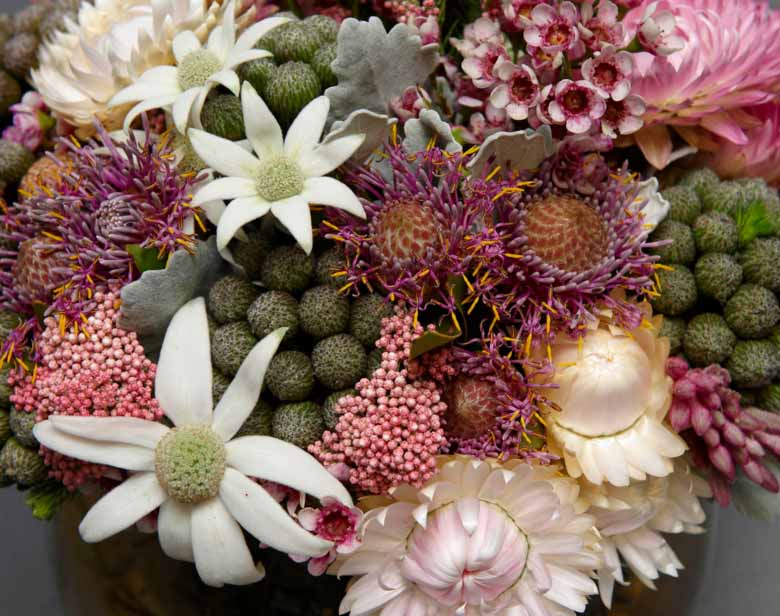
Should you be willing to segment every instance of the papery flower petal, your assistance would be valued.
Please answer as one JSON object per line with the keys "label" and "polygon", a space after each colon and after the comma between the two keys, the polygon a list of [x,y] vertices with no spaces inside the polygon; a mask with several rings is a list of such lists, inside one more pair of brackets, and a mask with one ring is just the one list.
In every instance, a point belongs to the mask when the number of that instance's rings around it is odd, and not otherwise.
{"label": "papery flower petal", "polygon": [[217,230],[217,244],[218,250],[222,251],[226,249],[228,245],[242,227],[250,222],[258,219],[265,215],[271,208],[271,204],[268,203],[256,196],[244,197],[233,200],[222,214]]}
{"label": "papery flower petal", "polygon": [[178,65],[187,55],[202,48],[199,40],[192,31],[188,31],[180,32],[173,40],[172,46],[175,59]]}
{"label": "papery flower petal", "polygon": [[168,427],[160,423],[133,417],[111,417],[51,415],[48,420],[55,428],[70,435],[95,441],[122,443],[130,445],[154,449],[161,438],[170,431]]}
{"label": "papery flower petal", "polygon": [[326,177],[310,178],[306,179],[301,197],[309,203],[329,206],[344,210],[360,218],[365,219],[366,215],[363,207],[358,198],[348,186],[334,178]]}
{"label": "papery flower petal", "polygon": [[247,151],[237,143],[221,138],[198,129],[190,129],[187,133],[192,146],[204,163],[221,174],[230,177],[253,178],[260,164],[257,158]]}
{"label": "papery flower petal", "polygon": [[303,173],[307,178],[324,176],[345,163],[360,147],[365,139],[365,134],[353,134],[337,138],[330,141],[326,140],[318,146],[308,155],[299,159],[299,163]]}
{"label": "papery flower petal", "polygon": [[257,192],[256,184],[253,180],[239,177],[226,177],[210,181],[196,192],[192,201],[192,206],[200,206],[205,203],[219,199],[226,200],[255,196]]}
{"label": "papery flower petal", "polygon": [[325,96],[320,96],[309,103],[300,111],[287,132],[284,143],[284,155],[295,160],[310,158],[314,149],[318,144],[325,126],[330,106],[330,100]]}
{"label": "papery flower petal", "polygon": [[281,127],[273,114],[251,84],[247,80],[242,84],[241,97],[246,134],[255,152],[261,160],[282,154],[284,145]]}
{"label": "papery flower petal", "polygon": [[301,248],[306,254],[310,254],[313,247],[313,234],[309,204],[302,196],[296,196],[271,203],[271,211],[276,219],[282,224],[293,237]]}
{"label": "papery flower petal", "polygon": [[171,558],[189,562],[195,561],[192,543],[192,526],[191,522],[192,506],[180,503],[170,498],[161,504],[157,523],[157,528],[160,544],[164,553]]}

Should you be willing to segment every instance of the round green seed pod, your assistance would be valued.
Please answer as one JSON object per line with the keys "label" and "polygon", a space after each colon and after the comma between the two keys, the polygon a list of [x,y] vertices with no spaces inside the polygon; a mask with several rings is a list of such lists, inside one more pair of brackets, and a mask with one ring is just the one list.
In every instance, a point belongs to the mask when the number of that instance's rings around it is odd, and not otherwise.
{"label": "round green seed pod", "polygon": [[247,318],[253,333],[260,339],[283,326],[288,328],[283,341],[288,344],[297,334],[299,330],[299,308],[298,303],[293,296],[286,292],[280,291],[269,291],[260,295],[250,307],[247,313]]}
{"label": "round green seed pod", "polygon": [[692,230],[687,224],[668,219],[660,223],[650,236],[650,241],[654,242],[671,240],[670,244],[652,249],[652,253],[659,255],[662,263],[689,265],[693,264],[696,254],[696,247]]}
{"label": "round green seed pod", "polygon": [[773,383],[759,390],[755,403],[761,409],[774,412],[780,412],[780,383]]}
{"label": "round green seed pod", "polygon": [[10,424],[10,413],[0,408],[0,447],[10,438],[13,436]]}
{"label": "round green seed pod", "polygon": [[371,378],[375,370],[381,366],[383,350],[384,349],[376,348],[371,350],[367,357],[366,377]]}
{"label": "round green seed pod", "polygon": [[311,357],[315,375],[320,383],[327,388],[333,390],[339,390],[351,387],[364,376],[367,362],[366,353],[361,343],[355,338],[346,334],[339,334],[320,341],[315,345]]}
{"label": "round green seed pod", "polygon": [[700,215],[694,223],[693,230],[697,249],[701,253],[715,252],[724,253],[733,253],[737,248],[739,235],[736,223],[730,216],[722,212],[714,211]]}
{"label": "round green seed pod", "polygon": [[0,451],[0,475],[9,480],[15,482],[22,487],[29,487],[46,479],[48,471],[42,458],[36,450],[24,447],[17,439],[12,437],[7,440]]}
{"label": "round green seed pod", "polygon": [[335,430],[339,418],[335,408],[337,403],[342,397],[349,396],[353,396],[357,395],[357,391],[354,389],[345,389],[328,395],[325,400],[323,406],[323,416],[326,429],[331,430]]}
{"label": "round green seed pod", "polygon": [[355,299],[352,304],[349,327],[351,335],[358,339],[362,344],[370,349],[374,348],[375,343],[379,338],[381,334],[382,319],[392,316],[392,307],[379,294],[365,294]]}
{"label": "round green seed pod", "polygon": [[314,70],[309,65],[302,62],[288,62],[278,67],[269,80],[265,90],[265,101],[279,122],[284,126],[289,126],[305,106],[321,94],[321,84]]}
{"label": "round green seed pod", "polygon": [[314,386],[314,374],[311,361],[305,353],[298,351],[283,351],[276,354],[270,362],[265,378],[265,383],[271,393],[279,400],[295,402],[305,400],[311,393]]}
{"label": "round green seed pod", "polygon": [[316,14],[308,17],[303,20],[303,25],[309,33],[312,33],[319,37],[320,44],[333,43],[337,40],[340,24],[333,19],[325,15]]}
{"label": "round green seed pod", "polygon": [[275,438],[291,443],[301,448],[305,448],[320,439],[325,429],[322,410],[316,403],[310,402],[299,402],[301,403],[285,404],[276,409],[273,416],[272,431]]}
{"label": "round green seed pod", "polygon": [[231,380],[220,372],[218,370],[212,369],[212,395],[213,403],[215,406],[221,399],[231,382]]}
{"label": "round green seed pod", "polygon": [[720,183],[720,179],[716,173],[710,168],[701,168],[690,172],[683,177],[679,185],[686,186],[694,189],[700,195],[705,191]]}
{"label": "round green seed pod", "polygon": [[780,369],[780,349],[767,340],[742,340],[737,342],[731,355],[725,366],[729,371],[734,387],[747,388],[756,388],[768,385],[775,379]]}
{"label": "round green seed pod", "polygon": [[231,243],[230,248],[234,259],[239,266],[241,266],[249,279],[255,281],[259,281],[261,277],[262,267],[266,257],[272,248],[272,242],[268,233],[261,231],[251,231],[247,233],[247,241],[236,240]]}
{"label": "round green seed pod", "polygon": [[211,350],[213,362],[217,369],[227,376],[234,377],[244,360],[258,342],[251,330],[247,322],[242,321],[227,324],[220,327],[214,333]]}
{"label": "round green seed pod", "polygon": [[0,70],[0,116],[4,116],[9,113],[9,108],[13,105],[20,101],[22,94],[21,85],[11,75],[4,71]]}
{"label": "round green seed pod", "polygon": [[273,56],[275,61],[280,64],[288,62],[310,62],[322,42],[317,34],[313,34],[302,22],[288,22],[273,29],[267,36],[271,42]]}
{"label": "round green seed pod", "polygon": [[346,283],[346,274],[339,274],[345,270],[345,258],[342,250],[338,247],[334,246],[322,253],[317,260],[315,270],[315,279],[318,285],[329,285],[337,289],[341,289]]}
{"label": "round green seed pod", "polygon": [[11,407],[9,418],[11,431],[18,441],[24,446],[30,448],[36,448],[38,443],[33,434],[33,428],[36,426],[35,413],[31,412],[20,411]]}
{"label": "round green seed pod", "polygon": [[733,295],[742,283],[743,273],[743,268],[731,255],[720,253],[707,253],[697,261],[694,272],[699,293],[703,296],[712,298],[723,304]]}
{"label": "round green seed pod", "polygon": [[650,300],[655,312],[658,312],[666,316],[678,316],[686,312],[694,306],[698,297],[695,277],[688,268],[678,265],[672,270],[662,270],[657,273],[660,283],[660,294]]}
{"label": "round green seed pod", "polygon": [[314,266],[313,259],[297,246],[280,246],[270,252],[263,263],[261,275],[261,281],[264,286],[272,290],[283,291],[293,294],[301,293],[308,287],[313,275]]}
{"label": "round green seed pod", "polygon": [[232,94],[219,94],[208,99],[204,105],[201,114],[201,120],[204,128],[207,132],[232,141],[242,140],[246,138],[242,107],[240,99]]}
{"label": "round green seed pod", "polygon": [[301,329],[307,334],[317,340],[345,332],[349,324],[350,314],[350,305],[348,299],[332,287],[325,285],[321,285],[308,290],[302,295],[299,312]]}
{"label": "round green seed pod", "polygon": [[311,63],[311,65],[319,80],[321,88],[324,90],[329,87],[337,85],[338,81],[332,70],[331,65],[335,61],[337,54],[337,46],[335,42],[326,45],[317,50]]}
{"label": "round green seed pod", "polygon": [[246,436],[269,436],[272,434],[273,408],[269,403],[261,399],[255,407],[234,438]]}
{"label": "round green seed pod", "polygon": [[683,338],[685,334],[686,326],[685,320],[681,318],[668,317],[664,317],[661,327],[659,331],[659,336],[668,338],[670,342],[670,355],[676,355],[682,350]]}
{"label": "round green seed pod", "polygon": [[25,80],[31,69],[37,65],[37,53],[40,41],[37,35],[32,33],[18,33],[7,40],[2,49],[2,61],[5,68],[11,75],[21,80]]}
{"label": "round green seed pod", "polygon": [[210,290],[207,303],[210,314],[221,324],[244,320],[248,310],[260,293],[260,289],[247,279],[237,275],[228,275],[217,281]]}
{"label": "round green seed pod", "polygon": [[692,187],[678,185],[662,191],[662,195],[670,204],[669,219],[691,226],[701,213],[701,204],[697,193]]}
{"label": "round green seed pod", "polygon": [[273,60],[269,58],[263,58],[245,63],[238,67],[237,72],[241,81],[248,81],[255,89],[259,94],[263,95],[270,79],[277,69],[277,67]]}
{"label": "round green seed pod", "polygon": [[731,181],[728,181],[702,188],[698,191],[702,205],[703,212],[721,212],[733,216],[738,208],[745,204],[746,196],[745,190],[739,183]]}
{"label": "round green seed pod", "polygon": [[4,365],[0,370],[0,408],[7,408],[10,404],[10,397],[12,393],[12,390],[8,382],[8,380],[10,373],[10,369],[8,365]]}
{"label": "round green seed pod", "polygon": [[724,316],[731,330],[742,339],[757,339],[767,337],[780,320],[780,304],[773,293],[763,287],[752,284],[746,284],[741,286],[727,302],[724,309]]}
{"label": "round green seed pod", "polygon": [[683,347],[686,358],[695,366],[707,366],[711,364],[724,362],[731,354],[737,341],[737,337],[729,328],[724,318],[720,315],[709,313],[705,313],[696,316],[688,323],[683,340]]}
{"label": "round green seed pod", "polygon": [[762,286],[776,293],[780,292],[780,238],[756,238],[747,248],[740,258],[746,281]]}
{"label": "round green seed pod", "polygon": [[18,183],[24,176],[30,167],[35,161],[35,157],[33,153],[26,148],[14,142],[0,138],[0,182],[9,183]]}

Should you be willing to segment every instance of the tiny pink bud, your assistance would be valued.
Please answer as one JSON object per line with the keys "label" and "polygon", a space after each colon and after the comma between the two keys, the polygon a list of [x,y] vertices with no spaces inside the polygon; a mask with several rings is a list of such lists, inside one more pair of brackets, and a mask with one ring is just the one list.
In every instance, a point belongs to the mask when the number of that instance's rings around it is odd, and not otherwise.
{"label": "tiny pink bud", "polygon": [[732,482],[735,478],[735,469],[734,462],[728,450],[722,445],[716,447],[708,450],[708,456],[714,467],[724,475]]}

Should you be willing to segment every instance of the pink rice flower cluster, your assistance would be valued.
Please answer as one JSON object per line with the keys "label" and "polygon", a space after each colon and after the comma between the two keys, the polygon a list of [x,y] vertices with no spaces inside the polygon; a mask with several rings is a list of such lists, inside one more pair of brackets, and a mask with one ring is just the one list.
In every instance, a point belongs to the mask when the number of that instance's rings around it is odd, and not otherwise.
{"label": "pink rice flower cluster", "polygon": [[[126,331],[117,326],[119,293],[98,291],[95,295],[96,310],[78,330],[64,328],[56,319],[48,317],[37,342],[41,361],[35,373],[12,373],[10,381],[14,389],[10,400],[18,410],[35,414],[37,423],[51,415],[98,416],[125,416],[151,420],[161,420],[163,413],[152,393],[157,366],[146,357],[135,333]],[[72,459],[42,448],[45,461],[50,468],[50,475],[73,489],[90,479],[98,478],[104,474],[106,468]]]}
{"label": "pink rice flower cluster", "polygon": [[341,397],[335,408],[338,420],[335,430],[325,432],[321,439],[308,448],[326,467],[344,464],[350,467],[349,482],[363,491],[375,494],[385,493],[392,487],[406,483],[420,487],[436,473],[436,455],[446,447],[443,425],[443,417],[447,407],[435,382],[419,378],[412,378],[404,366],[410,355],[412,341],[423,333],[422,325],[415,325],[412,314],[399,313],[383,320],[382,334],[376,345],[383,350],[381,363],[370,379],[363,378],[355,387],[358,395]]}
{"label": "pink rice flower cluster", "polygon": [[359,528],[363,518],[363,512],[356,507],[349,507],[332,497],[323,497],[320,508],[304,508],[297,515],[298,520],[302,527],[322,539],[333,542],[333,547],[324,555],[317,557],[290,556],[296,562],[307,562],[307,569],[310,575],[317,576],[323,575],[331,563],[335,561],[338,556],[350,554],[360,546]]}
{"label": "pink rice flower cluster", "polygon": [[54,127],[55,123],[54,119],[47,114],[48,109],[39,93],[31,91],[25,94],[20,102],[10,107],[12,114],[12,124],[3,130],[2,138],[6,140],[16,142],[31,151],[37,150],[44,142],[48,130]]}
{"label": "pink rice flower cluster", "polygon": [[746,477],[761,487],[773,493],[780,492],[778,479],[761,461],[769,453],[780,456],[780,419],[775,414],[752,408],[743,408],[740,403],[740,395],[729,387],[731,379],[727,370],[717,365],[693,369],[682,358],[670,358],[667,362],[667,373],[674,379],[673,400],[669,413],[669,420],[673,428],[683,436],[691,449],[694,464],[709,473],[708,479],[716,500],[724,507],[730,503],[730,487],[736,478],[737,467],[741,468]]}
{"label": "pink rice flower cluster", "polygon": [[373,5],[376,12],[380,14],[386,15],[391,19],[400,23],[404,23],[412,25],[417,25],[428,21],[431,17],[435,23],[440,13],[436,0],[374,0]]}

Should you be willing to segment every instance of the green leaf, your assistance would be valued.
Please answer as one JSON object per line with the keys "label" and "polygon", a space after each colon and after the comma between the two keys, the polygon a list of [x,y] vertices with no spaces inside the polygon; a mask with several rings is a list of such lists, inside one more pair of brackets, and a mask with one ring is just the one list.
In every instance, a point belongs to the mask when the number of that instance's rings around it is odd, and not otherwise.
{"label": "green leaf", "polygon": [[427,331],[419,337],[413,341],[410,353],[410,359],[414,359],[424,354],[441,347],[448,345],[461,336],[461,332],[457,330],[453,327],[450,331],[439,329]]}
{"label": "green leaf", "polygon": [[145,248],[138,244],[126,245],[126,250],[133,258],[136,266],[141,273],[152,270],[160,270],[165,268],[167,260],[158,258],[158,251],[153,248]]}
{"label": "green leaf", "polygon": [[55,119],[51,116],[43,112],[39,111],[37,114],[37,118],[42,131],[45,133],[52,129],[56,124]]}
{"label": "green leaf", "polygon": [[30,508],[34,517],[39,520],[46,521],[51,520],[55,513],[60,509],[62,505],[72,494],[58,481],[50,479],[32,487],[27,492],[25,498],[25,502]]}
{"label": "green leaf", "polygon": [[774,231],[774,226],[768,215],[766,208],[763,202],[756,200],[747,205],[744,205],[737,208],[735,214],[735,219],[738,229],[740,246],[744,247],[757,237],[771,235]]}

